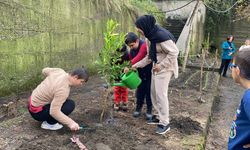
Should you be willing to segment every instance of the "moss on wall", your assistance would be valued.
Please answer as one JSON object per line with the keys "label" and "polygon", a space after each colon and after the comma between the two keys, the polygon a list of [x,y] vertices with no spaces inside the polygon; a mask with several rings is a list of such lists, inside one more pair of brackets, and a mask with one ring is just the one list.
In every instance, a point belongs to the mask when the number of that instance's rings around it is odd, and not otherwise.
{"label": "moss on wall", "polygon": [[120,1],[112,0],[108,1],[96,0],[2,0],[0,3],[0,58],[0,96],[8,94],[15,93],[32,88],[41,81],[40,72],[43,67],[60,67],[68,71],[68,70],[85,65],[91,72],[95,72],[95,67],[93,63],[96,59],[103,43],[103,34],[106,22],[110,17],[116,20],[121,24],[121,31],[134,31],[133,19],[137,13],[133,9],[132,5],[127,4],[127,7],[123,7],[128,1]]}

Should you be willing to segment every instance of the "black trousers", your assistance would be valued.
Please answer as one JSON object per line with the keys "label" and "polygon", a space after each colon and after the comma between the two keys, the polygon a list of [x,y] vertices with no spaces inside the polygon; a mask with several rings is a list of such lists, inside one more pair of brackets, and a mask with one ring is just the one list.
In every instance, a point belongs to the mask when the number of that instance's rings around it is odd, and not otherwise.
{"label": "black trousers", "polygon": [[137,103],[136,107],[136,111],[141,111],[142,107],[144,103],[145,98],[146,99],[147,109],[147,113],[151,114],[152,112],[152,104],[150,91],[151,85],[151,76],[147,76],[149,77],[146,79],[142,79],[142,81],[138,88],[137,87],[136,93]]}
{"label": "black trousers", "polygon": [[219,72],[220,76],[223,72],[223,76],[226,76],[226,73],[228,69],[228,67],[231,61],[231,59],[222,59],[222,61]]}
{"label": "black trousers", "polygon": [[[34,113],[29,111],[31,115],[35,120],[40,121],[46,121],[50,124],[56,124],[58,121],[51,116],[49,112],[50,112],[50,104],[48,104],[44,106],[42,111],[38,112],[39,113]],[[63,104],[61,110],[64,114],[68,116],[72,111],[73,113],[74,107],[75,109],[75,104],[73,100],[69,99],[67,99]]]}

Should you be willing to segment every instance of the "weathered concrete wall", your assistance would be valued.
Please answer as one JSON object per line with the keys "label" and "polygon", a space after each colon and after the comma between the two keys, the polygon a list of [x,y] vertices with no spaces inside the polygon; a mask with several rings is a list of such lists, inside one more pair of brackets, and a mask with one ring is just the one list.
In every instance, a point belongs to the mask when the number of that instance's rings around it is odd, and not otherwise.
{"label": "weathered concrete wall", "polygon": [[205,14],[206,9],[202,2],[199,2],[196,7],[198,8],[196,8],[194,7],[190,14],[189,12],[189,17],[183,29],[179,39],[178,38],[177,45],[180,50],[182,56],[188,50],[190,55],[200,52],[202,44],[204,37],[204,30]]}
{"label": "weathered concrete wall", "polygon": [[166,11],[173,10],[182,6],[186,5],[186,6],[180,9],[166,13],[166,18],[171,17],[169,18],[180,19],[187,19],[187,21],[183,29],[177,42],[177,47],[179,48],[180,52],[181,55],[185,55],[183,54],[188,51],[190,55],[199,52],[200,52],[201,47],[204,37],[204,31],[205,13],[206,9],[204,5],[203,5],[201,1],[197,6],[197,9],[195,9],[196,3],[196,1],[194,1],[189,4],[187,4],[191,1],[187,0],[177,0],[179,1],[173,0],[166,0],[164,1],[156,2],[157,6],[163,11]]}
{"label": "weathered concrete wall", "polygon": [[232,22],[228,24],[221,23],[219,26],[219,33],[218,31],[216,35],[212,35],[214,36],[213,41],[217,46],[219,50],[221,50],[221,46],[222,42],[226,41],[227,36],[230,35],[234,35],[234,42],[236,46],[237,49],[242,45],[244,44],[246,39],[249,38],[250,38],[250,21],[245,20],[241,20],[241,21]]}
{"label": "weathered concrete wall", "polygon": [[1,0],[0,3],[0,95],[10,91],[15,92],[29,86],[38,80],[35,79],[39,73],[40,74],[42,68],[47,66],[52,67],[61,67],[67,70],[83,65],[87,66],[90,70],[94,70],[95,67],[94,62],[96,59],[103,43],[103,34],[105,30],[106,21],[110,18],[117,20],[117,22],[121,23],[121,29],[124,31],[133,31],[134,27],[132,17],[128,10],[119,10],[114,8],[108,9],[107,5],[103,4],[107,1],[91,0]]}
{"label": "weathered concrete wall", "polygon": [[166,14],[166,18],[170,17],[172,18],[181,19],[185,19],[189,17],[189,15],[192,11],[195,5],[195,2],[193,2],[182,8],[174,11],[170,11],[170,10],[172,10],[180,7],[185,5],[191,1],[189,0],[167,0],[163,1],[160,1],[156,2],[157,5],[160,10],[165,11],[169,11],[171,12],[167,12]]}

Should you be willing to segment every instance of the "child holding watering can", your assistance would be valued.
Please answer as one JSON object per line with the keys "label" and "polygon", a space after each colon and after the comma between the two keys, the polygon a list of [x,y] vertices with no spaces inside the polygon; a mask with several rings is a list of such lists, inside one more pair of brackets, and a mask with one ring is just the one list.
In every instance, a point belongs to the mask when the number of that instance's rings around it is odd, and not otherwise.
{"label": "child holding watering can", "polygon": [[143,36],[145,36],[149,41],[149,49],[148,47],[149,52],[147,56],[143,59],[132,66],[133,69],[142,68],[153,61],[152,77],[151,84],[151,95],[152,103],[159,116],[158,120],[154,115],[150,123],[149,121],[148,124],[157,124],[156,134],[164,134],[170,130],[169,121],[169,114],[168,91],[168,87],[170,80],[173,75],[176,79],[178,76],[178,64],[177,59],[179,51],[175,43],[175,39],[173,35],[167,30],[156,24],[155,18],[151,15],[143,15],[136,20],[135,23],[137,31]]}
{"label": "child holding watering can", "polygon": [[[142,109],[144,102],[145,97],[147,106],[146,116],[147,120],[151,119],[152,117],[152,103],[150,93],[151,79],[151,75],[152,63],[149,64],[142,68],[138,68],[138,70],[139,76],[142,81],[140,85],[138,87],[136,91],[136,97],[137,99],[135,112],[134,110],[133,115],[135,117],[139,117],[141,114]],[[140,40],[138,36],[134,33],[132,32],[128,32],[125,37],[125,41],[126,45],[130,48],[129,54],[129,58],[131,61],[132,65],[138,62],[144,58],[146,56],[147,52],[147,48],[146,43],[142,40]],[[125,67],[124,72],[127,73],[129,69]]]}
{"label": "child holding watering can", "polygon": [[[128,107],[127,109],[128,97],[128,88],[123,86],[113,86],[114,94],[114,107],[113,105],[114,110],[118,111],[118,110],[122,109],[123,111],[127,111]],[[124,46],[120,49],[118,49],[116,50],[122,53],[121,60],[116,62],[117,64],[121,64],[125,61],[129,60],[128,56],[127,49],[126,45],[122,45]],[[119,77],[117,77],[116,82],[120,82],[121,80],[121,78]]]}

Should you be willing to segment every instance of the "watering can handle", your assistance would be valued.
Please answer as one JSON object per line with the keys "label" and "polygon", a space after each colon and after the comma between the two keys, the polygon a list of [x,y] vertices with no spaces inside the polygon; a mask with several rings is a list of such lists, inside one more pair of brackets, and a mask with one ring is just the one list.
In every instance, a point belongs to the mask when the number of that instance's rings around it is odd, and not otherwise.
{"label": "watering can handle", "polygon": [[[139,74],[137,68],[136,70],[132,70],[128,71],[128,73],[132,71],[136,73],[138,76]],[[122,76],[123,76],[127,73],[123,73],[119,76],[122,78]]]}
{"label": "watering can handle", "polygon": [[137,69],[136,70],[132,70],[129,72],[135,72],[139,77],[139,73]]}
{"label": "watering can handle", "polygon": [[120,76],[121,79],[125,74],[124,71]]}
{"label": "watering can handle", "polygon": [[138,76],[139,74],[138,70],[133,70],[135,71]]}
{"label": "watering can handle", "polygon": [[[130,70],[134,71],[138,71],[136,70],[130,69],[126,67],[124,67],[128,69],[127,73],[123,72],[120,76],[121,79],[125,74],[126,74],[130,72],[132,71]],[[124,70],[125,70],[125,69],[124,68]]]}
{"label": "watering can handle", "polygon": [[134,72],[138,75],[139,75],[139,73],[137,69],[135,70],[131,70]]}

